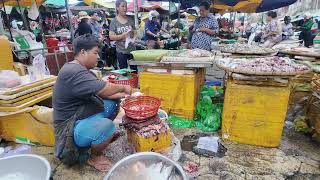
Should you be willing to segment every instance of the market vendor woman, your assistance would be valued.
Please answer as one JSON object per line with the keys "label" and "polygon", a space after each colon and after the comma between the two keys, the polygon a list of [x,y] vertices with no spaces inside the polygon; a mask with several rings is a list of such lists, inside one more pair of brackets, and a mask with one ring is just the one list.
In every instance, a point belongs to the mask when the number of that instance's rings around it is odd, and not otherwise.
{"label": "market vendor woman", "polygon": [[193,49],[197,48],[206,50],[210,50],[211,48],[212,39],[213,35],[217,34],[219,30],[219,26],[217,21],[215,17],[211,14],[209,12],[210,4],[206,2],[202,2],[199,7],[200,11],[200,17],[197,18],[192,26],[193,28],[190,33],[193,33],[191,42],[192,46]]}
{"label": "market vendor woman", "polygon": [[[119,108],[119,99],[131,94],[131,87],[122,85],[111,84],[97,78],[89,69],[96,67],[99,56],[98,38],[93,35],[84,35],[76,38],[73,42],[73,47],[75,60],[64,65],[60,71],[54,89],[53,97],[54,119],[55,135],[56,139],[55,150],[55,155],[64,163],[70,165],[77,163],[86,163],[101,171],[108,171],[112,164],[102,153],[105,148],[120,135],[112,121],[117,115]],[[87,154],[90,148],[91,154]]]}
{"label": "market vendor woman", "polygon": [[[127,2],[124,0],[117,0],[116,3],[117,17],[113,18],[110,24],[110,30],[109,34],[110,38],[112,41],[116,41],[116,45],[117,59],[119,64],[119,68],[121,69],[128,68],[128,60],[132,59],[131,51],[135,51],[135,47],[134,42],[136,38],[136,32],[134,20],[130,17],[126,15],[127,11]],[[137,66],[130,66],[132,70],[137,70]],[[131,37],[131,42],[126,45],[126,40],[130,39]]]}

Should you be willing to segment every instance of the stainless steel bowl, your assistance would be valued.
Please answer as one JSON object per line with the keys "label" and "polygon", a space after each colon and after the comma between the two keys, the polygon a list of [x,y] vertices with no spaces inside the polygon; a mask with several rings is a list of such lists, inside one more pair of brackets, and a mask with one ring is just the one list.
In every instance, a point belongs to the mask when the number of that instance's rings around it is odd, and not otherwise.
{"label": "stainless steel bowl", "polygon": [[[179,164],[164,156],[158,153],[150,152],[140,152],[142,153],[137,153],[129,156],[121,160],[113,166],[106,176],[105,175],[104,180],[120,180],[119,175],[127,174],[130,179],[134,179],[134,175],[129,169],[136,165],[140,162],[147,164],[153,164],[161,162],[167,166],[173,166],[175,171],[175,174],[182,180],[188,180],[187,176],[180,165]],[[138,168],[138,171],[142,170]]]}

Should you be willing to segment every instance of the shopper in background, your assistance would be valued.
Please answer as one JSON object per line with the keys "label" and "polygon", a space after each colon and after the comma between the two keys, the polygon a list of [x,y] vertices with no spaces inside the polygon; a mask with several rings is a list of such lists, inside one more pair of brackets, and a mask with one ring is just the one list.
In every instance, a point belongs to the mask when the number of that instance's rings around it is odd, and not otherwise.
{"label": "shopper in background", "polygon": [[146,22],[145,27],[145,40],[147,43],[148,50],[149,49],[159,48],[160,45],[158,44],[161,30],[167,33],[169,33],[166,29],[162,28],[159,22],[159,13],[156,11],[150,11],[149,14],[149,20]]}
{"label": "shopper in background", "polygon": [[92,30],[90,25],[89,22],[90,17],[86,12],[82,11],[80,12],[79,13],[79,18],[80,24],[79,22],[78,27],[76,31],[75,32],[75,36],[79,36],[87,34],[92,34]]}
{"label": "shopper in background", "polygon": [[197,18],[192,26],[193,28],[191,31],[192,35],[192,39],[191,41],[192,47],[193,49],[198,48],[206,50],[210,50],[211,49],[212,37],[218,33],[219,31],[219,27],[218,22],[215,17],[211,14],[209,12],[210,4],[206,2],[202,2],[199,7],[200,11],[200,17]]}
{"label": "shopper in background", "polygon": [[[126,15],[127,11],[127,2],[124,0],[117,0],[116,3],[117,16],[111,21],[110,26],[110,30],[109,35],[111,40],[116,42],[117,59],[119,64],[119,69],[128,68],[128,60],[132,59],[132,55],[129,53],[134,50],[135,50],[134,42],[136,38],[136,31],[134,21],[135,20]],[[132,70],[137,70],[137,66],[130,66]],[[126,45],[126,41],[128,42],[130,39],[130,43]]]}
{"label": "shopper in background", "polygon": [[100,39],[102,38],[101,34],[102,30],[102,26],[98,21],[100,20],[99,16],[97,12],[92,11],[92,12],[89,13],[90,17],[89,23],[91,27],[92,31],[92,34],[98,38]]}
{"label": "shopper in background", "polygon": [[301,40],[303,40],[305,48],[306,47],[311,47],[313,44],[313,39],[311,30],[314,23],[312,19],[312,15],[309,13],[305,13],[304,18],[304,22],[300,29],[301,31],[299,38]]}
{"label": "shopper in background", "polygon": [[264,41],[263,46],[264,47],[272,48],[274,45],[282,41],[282,27],[280,23],[277,19],[277,13],[274,11],[269,11],[267,14],[267,24],[265,28],[265,31],[262,36],[262,40]]}
{"label": "shopper in background", "polygon": [[293,26],[291,22],[291,20],[290,16],[285,16],[284,19],[283,34],[283,40],[287,40],[288,39],[294,35]]}

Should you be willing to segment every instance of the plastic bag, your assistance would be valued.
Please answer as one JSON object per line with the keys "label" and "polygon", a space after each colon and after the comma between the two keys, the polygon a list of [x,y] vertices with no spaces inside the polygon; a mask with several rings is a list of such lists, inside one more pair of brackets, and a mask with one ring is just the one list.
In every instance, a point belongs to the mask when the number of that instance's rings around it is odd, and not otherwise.
{"label": "plastic bag", "polygon": [[34,57],[32,64],[33,70],[37,71],[34,73],[36,73],[35,75],[37,76],[50,75],[50,73],[46,65],[45,59],[42,54],[38,54],[38,55]]}
{"label": "plastic bag", "polygon": [[51,108],[43,106],[37,106],[38,109],[36,111],[32,111],[31,114],[34,118],[41,122],[46,123],[52,124],[53,122],[53,108]]}
{"label": "plastic bag", "polygon": [[18,86],[21,84],[21,80],[20,77],[17,72],[9,70],[4,70],[0,71],[0,88],[10,88]]}
{"label": "plastic bag", "polygon": [[192,120],[185,119],[180,117],[174,116],[169,116],[168,122],[169,122],[172,128],[191,128],[195,126],[195,122]]}
{"label": "plastic bag", "polygon": [[221,124],[221,115],[223,106],[221,102],[222,102],[222,100],[223,90],[221,89],[215,90],[208,86],[204,86],[201,91],[200,96],[200,98],[197,104],[196,111],[196,126],[203,131],[208,132],[216,131],[220,128]]}

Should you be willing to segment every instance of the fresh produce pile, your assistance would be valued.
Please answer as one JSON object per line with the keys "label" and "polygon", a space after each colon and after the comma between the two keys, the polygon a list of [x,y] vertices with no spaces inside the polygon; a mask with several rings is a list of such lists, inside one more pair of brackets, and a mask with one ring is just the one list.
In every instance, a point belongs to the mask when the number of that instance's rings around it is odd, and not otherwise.
{"label": "fresh produce pile", "polygon": [[276,51],[270,48],[265,48],[254,45],[242,44],[229,44],[225,45],[221,45],[216,48],[223,52],[237,54],[253,54],[257,55],[264,54],[269,54],[276,53]]}
{"label": "fresh produce pile", "polygon": [[281,57],[274,56],[272,57],[267,57],[251,59],[230,59],[232,58],[218,60],[217,62],[217,66],[228,71],[239,73],[257,75],[290,75],[301,74],[306,73],[310,71],[309,67],[308,67],[304,65],[295,63],[292,59]]}

